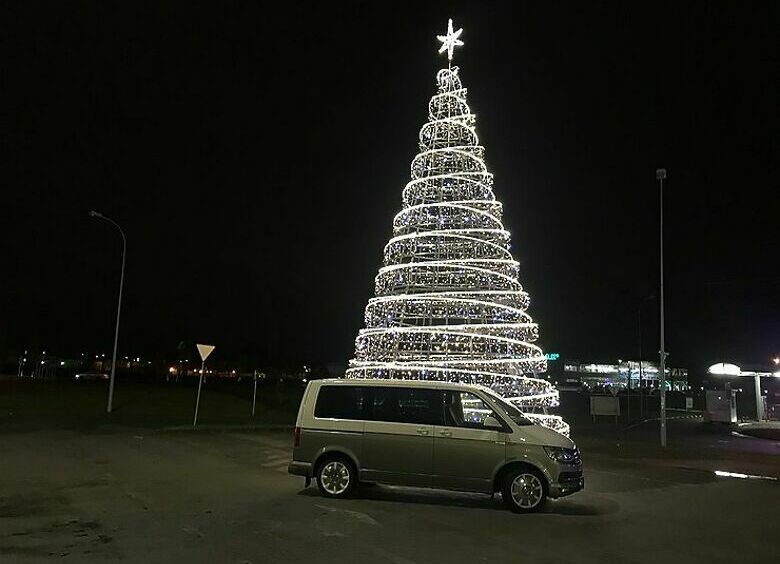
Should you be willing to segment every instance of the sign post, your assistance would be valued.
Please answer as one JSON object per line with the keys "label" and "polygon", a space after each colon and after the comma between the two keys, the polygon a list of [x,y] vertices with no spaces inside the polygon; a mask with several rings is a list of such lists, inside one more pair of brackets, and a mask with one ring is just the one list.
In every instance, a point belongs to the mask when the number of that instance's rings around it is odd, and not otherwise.
{"label": "sign post", "polygon": [[252,413],[252,417],[256,416],[255,415],[256,396],[257,390],[257,381],[258,373],[256,369],[255,368],[253,375],[253,390]]}
{"label": "sign post", "polygon": [[196,402],[193,424],[193,430],[196,426],[198,417],[199,406],[202,384],[205,372],[205,362],[207,358],[216,347],[211,345],[196,344],[197,348],[202,361],[202,365],[200,373]]}

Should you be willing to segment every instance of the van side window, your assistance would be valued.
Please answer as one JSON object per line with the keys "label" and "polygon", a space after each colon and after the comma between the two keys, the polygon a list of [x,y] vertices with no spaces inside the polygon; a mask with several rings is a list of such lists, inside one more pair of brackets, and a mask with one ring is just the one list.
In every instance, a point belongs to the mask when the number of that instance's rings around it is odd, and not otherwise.
{"label": "van side window", "polygon": [[444,391],[445,401],[445,417],[446,425],[480,429],[484,428],[484,421],[487,416],[492,415],[500,421],[492,409],[487,405],[477,396],[471,393],[455,391]]}
{"label": "van side window", "polygon": [[371,414],[369,419],[376,421],[398,422],[405,423],[437,425],[441,425],[443,421],[443,396],[441,391],[428,389],[410,388],[382,387],[372,387],[373,398]]}
{"label": "van side window", "polygon": [[316,418],[330,418],[360,420],[364,418],[364,407],[366,394],[365,392],[366,388],[355,386],[322,386],[319,391],[316,402],[314,414]]}

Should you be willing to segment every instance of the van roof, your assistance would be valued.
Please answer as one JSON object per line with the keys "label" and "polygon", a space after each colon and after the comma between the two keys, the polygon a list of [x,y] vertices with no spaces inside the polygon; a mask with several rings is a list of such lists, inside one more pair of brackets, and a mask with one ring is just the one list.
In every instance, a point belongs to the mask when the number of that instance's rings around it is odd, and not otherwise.
{"label": "van roof", "polygon": [[407,387],[456,390],[466,390],[483,389],[482,385],[474,385],[447,381],[425,380],[385,379],[342,378],[331,378],[311,381],[312,384],[316,383],[329,385],[360,386]]}

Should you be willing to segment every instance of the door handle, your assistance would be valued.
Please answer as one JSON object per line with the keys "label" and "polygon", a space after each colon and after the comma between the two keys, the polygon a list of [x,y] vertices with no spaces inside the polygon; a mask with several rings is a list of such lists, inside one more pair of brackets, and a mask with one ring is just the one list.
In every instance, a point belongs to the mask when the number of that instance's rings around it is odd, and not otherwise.
{"label": "door handle", "polygon": [[422,435],[427,435],[429,434],[429,430],[427,429],[421,428],[416,430],[417,434]]}
{"label": "door handle", "polygon": [[447,430],[441,430],[440,433],[440,435],[446,437],[450,437],[452,436],[452,432]]}

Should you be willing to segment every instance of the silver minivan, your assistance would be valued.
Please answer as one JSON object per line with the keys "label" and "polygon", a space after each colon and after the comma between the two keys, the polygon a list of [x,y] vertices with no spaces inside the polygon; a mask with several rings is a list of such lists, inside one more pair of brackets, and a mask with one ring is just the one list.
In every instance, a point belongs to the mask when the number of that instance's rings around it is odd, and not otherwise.
{"label": "silver minivan", "polygon": [[500,491],[507,506],[518,513],[539,510],[547,498],[562,497],[581,490],[584,486],[580,453],[572,441],[559,433],[533,423],[516,408],[485,387],[436,381],[327,379],[309,382],[302,399],[296,421],[293,456],[288,473],[305,476],[307,486],[314,477],[321,493],[329,497],[347,497],[360,482],[391,484],[489,493]]}

